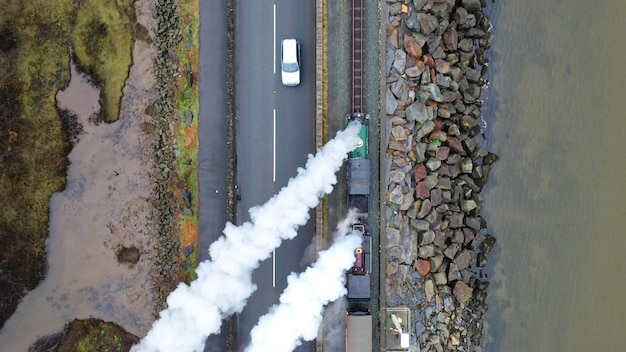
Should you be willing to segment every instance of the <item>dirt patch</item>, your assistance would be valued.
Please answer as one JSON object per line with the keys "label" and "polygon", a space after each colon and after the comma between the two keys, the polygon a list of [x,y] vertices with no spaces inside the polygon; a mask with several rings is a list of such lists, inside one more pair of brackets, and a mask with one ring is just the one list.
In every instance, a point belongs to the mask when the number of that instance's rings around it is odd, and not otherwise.
{"label": "dirt patch", "polygon": [[135,264],[138,262],[141,255],[139,249],[135,247],[121,247],[117,252],[117,258],[118,262],[122,263],[131,264]]}

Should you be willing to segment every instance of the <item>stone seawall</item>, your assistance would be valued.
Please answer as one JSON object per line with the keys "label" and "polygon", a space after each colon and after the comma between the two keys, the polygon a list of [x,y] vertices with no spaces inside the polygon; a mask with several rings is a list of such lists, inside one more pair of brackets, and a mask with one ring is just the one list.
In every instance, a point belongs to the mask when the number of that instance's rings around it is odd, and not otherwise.
{"label": "stone seawall", "polygon": [[420,351],[479,351],[482,335],[482,316],[486,309],[486,289],[488,285],[482,271],[495,240],[486,230],[486,222],[480,215],[482,199],[480,193],[488,178],[490,170],[497,157],[486,150],[481,121],[481,91],[485,84],[483,77],[487,70],[485,52],[490,46],[493,36],[490,19],[482,10],[486,5],[485,0],[386,0],[383,23],[386,27],[385,108],[390,133],[387,148],[388,174],[385,204],[387,208],[386,227],[382,234],[386,265],[386,306],[407,305],[412,314],[411,347]]}

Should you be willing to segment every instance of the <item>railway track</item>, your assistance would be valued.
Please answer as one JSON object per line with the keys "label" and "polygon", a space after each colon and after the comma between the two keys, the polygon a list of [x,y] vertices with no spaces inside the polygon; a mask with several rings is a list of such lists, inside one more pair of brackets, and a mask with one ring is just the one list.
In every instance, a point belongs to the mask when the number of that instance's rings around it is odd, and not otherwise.
{"label": "railway track", "polygon": [[364,20],[364,0],[353,0],[352,3],[353,14],[352,19],[352,55],[351,59],[352,65],[352,108],[354,113],[363,112],[363,71],[364,63],[363,59],[364,45],[363,24]]}

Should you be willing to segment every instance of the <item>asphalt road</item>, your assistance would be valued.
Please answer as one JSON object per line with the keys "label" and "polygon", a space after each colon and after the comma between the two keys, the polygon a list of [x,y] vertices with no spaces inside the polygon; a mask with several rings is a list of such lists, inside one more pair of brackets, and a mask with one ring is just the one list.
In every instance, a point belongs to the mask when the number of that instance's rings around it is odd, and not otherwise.
{"label": "asphalt road", "polygon": [[[201,0],[200,5],[200,66],[199,79],[201,100],[199,122],[200,144],[199,161],[200,165],[199,176],[200,193],[199,236],[199,259],[203,261],[209,259],[208,248],[221,234],[227,220],[226,205],[226,108],[226,2],[222,0]],[[226,351],[226,340],[224,334],[210,336],[206,344],[205,352],[219,352]]]}
{"label": "asphalt road", "polygon": [[[237,119],[237,180],[241,198],[237,210],[237,224],[249,221],[248,208],[263,203],[282,188],[297,172],[297,168],[304,166],[308,154],[315,151],[315,120],[315,13],[314,2],[309,0],[283,1],[239,1],[237,6],[236,91]],[[259,286],[238,318],[238,346],[241,351],[248,343],[250,330],[272,305],[278,303],[278,298],[286,286],[286,277],[293,271],[303,271],[301,263],[306,248],[312,240],[314,233],[313,220],[307,226],[300,228],[298,238],[282,244],[271,258],[263,262],[253,275],[253,281]],[[288,37],[298,37],[301,43],[302,71],[302,83],[296,87],[283,87],[280,80],[280,41]],[[312,344],[306,344],[299,351],[312,351]]]}

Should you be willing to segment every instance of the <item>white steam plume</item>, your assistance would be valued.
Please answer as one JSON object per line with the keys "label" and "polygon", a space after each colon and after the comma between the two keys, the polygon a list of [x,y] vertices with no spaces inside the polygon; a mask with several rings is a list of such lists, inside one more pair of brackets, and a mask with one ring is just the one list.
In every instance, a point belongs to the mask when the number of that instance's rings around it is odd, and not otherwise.
{"label": "white steam plume", "polygon": [[291,352],[304,341],[310,341],[316,338],[322,319],[323,310],[325,305],[341,297],[347,292],[343,284],[345,273],[355,262],[354,251],[361,243],[362,239],[360,232],[351,234],[340,239],[327,250],[320,253],[319,258],[313,265],[300,275],[293,273],[288,277],[288,285],[280,298],[280,304],[272,307],[269,313],[261,317],[251,333],[251,343],[245,352]]}
{"label": "white steam plume", "polygon": [[224,235],[210,246],[209,251],[212,259],[200,263],[196,271],[198,278],[189,285],[182,283],[167,298],[168,308],[162,311],[159,318],[145,337],[130,350],[134,352],[171,352],[202,351],[207,337],[219,331],[223,318],[242,311],[247,300],[256,288],[251,279],[252,271],[278,247],[284,239],[293,239],[297,234],[296,229],[308,221],[310,209],[318,205],[320,197],[332,191],[333,185],[337,182],[336,173],[343,163],[348,153],[357,146],[360,123],[352,123],[344,130],[339,132],[336,137],[320,149],[315,156],[310,155],[304,169],[299,168],[297,176],[291,179],[286,187],[264,204],[250,209],[251,221],[238,226],[229,223],[225,225]]}

